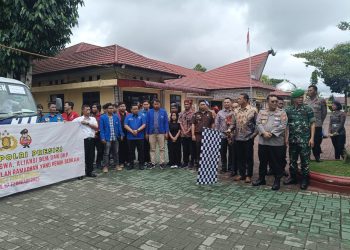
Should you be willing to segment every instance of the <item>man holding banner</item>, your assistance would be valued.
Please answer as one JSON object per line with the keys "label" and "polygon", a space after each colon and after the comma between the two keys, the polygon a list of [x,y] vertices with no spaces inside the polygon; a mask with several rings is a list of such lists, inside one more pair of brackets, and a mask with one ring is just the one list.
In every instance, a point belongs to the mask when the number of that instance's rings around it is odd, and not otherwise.
{"label": "man holding banner", "polygon": [[73,120],[73,122],[78,122],[84,135],[84,140],[85,162],[85,168],[86,176],[89,177],[96,177],[96,174],[93,173],[93,164],[95,156],[95,142],[94,144],[95,133],[98,128],[98,124],[96,119],[95,118],[90,116],[90,109],[89,105],[83,105],[82,107],[82,111],[83,115]]}

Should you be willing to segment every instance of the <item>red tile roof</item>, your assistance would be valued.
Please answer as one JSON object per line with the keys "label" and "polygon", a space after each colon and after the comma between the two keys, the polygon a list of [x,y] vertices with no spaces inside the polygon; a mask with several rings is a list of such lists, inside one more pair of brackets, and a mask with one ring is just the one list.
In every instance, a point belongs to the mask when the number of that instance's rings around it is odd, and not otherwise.
{"label": "red tile roof", "polygon": [[180,75],[185,76],[195,76],[203,73],[204,72],[194,70],[192,69],[187,68],[177,65],[169,63],[156,60],[152,59],[154,61],[159,64],[160,64],[169,69],[175,72]]}
{"label": "red tile roof", "polygon": [[184,86],[177,86],[164,83],[154,82],[150,81],[136,80],[122,79],[118,79],[118,86],[121,87],[141,87],[152,88],[169,90],[173,90],[189,92],[205,94],[207,90],[197,88],[193,88]]}
{"label": "red tile roof", "polygon": [[168,73],[177,75],[177,73],[157,62],[118,45],[114,45],[103,47],[101,47],[89,44],[82,43],[70,47],[64,50],[55,57],[61,60],[53,59],[38,60],[34,62],[33,70],[33,74],[39,74],[59,71],[86,67],[100,65],[122,64]]}
{"label": "red tile roof", "polygon": [[[241,88],[245,88],[250,87],[249,75],[249,57],[244,59],[209,71],[200,74],[187,76],[180,79],[175,79],[167,80],[166,83],[173,84],[179,86],[185,86],[201,88],[210,90],[211,89],[222,89]],[[254,75],[251,80],[252,87],[258,87],[268,89],[275,90],[275,88],[271,86],[264,84],[259,81],[267,60],[270,52],[265,52],[252,57],[251,58],[251,67],[252,75]]]}
{"label": "red tile roof", "polygon": [[[195,88],[201,90],[221,89],[246,88],[250,88],[249,74],[249,58],[244,59],[206,72],[200,72],[180,66],[148,58],[118,45],[114,45],[103,47],[85,43],[79,43],[79,44],[69,47],[60,52],[54,59],[50,59],[38,60],[34,62],[33,75],[47,73],[99,65],[104,65],[106,66],[115,64],[122,65],[127,65],[176,75],[184,77],[178,79],[165,80],[165,82],[175,88]],[[276,90],[273,86],[266,85],[259,81],[269,55],[272,52],[268,51],[251,57],[251,71],[254,76],[251,80],[251,86],[267,89]]]}

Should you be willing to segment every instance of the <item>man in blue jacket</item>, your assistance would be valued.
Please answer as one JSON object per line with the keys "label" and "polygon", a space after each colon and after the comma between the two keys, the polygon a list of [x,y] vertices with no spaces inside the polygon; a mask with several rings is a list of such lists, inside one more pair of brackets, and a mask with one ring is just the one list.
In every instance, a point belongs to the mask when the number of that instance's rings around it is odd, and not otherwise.
{"label": "man in blue jacket", "polygon": [[114,108],[112,103],[108,103],[104,106],[107,112],[101,116],[100,121],[100,133],[101,141],[104,145],[104,165],[103,172],[106,173],[108,172],[109,164],[109,156],[111,152],[113,158],[116,169],[120,169],[119,163],[118,148],[119,145],[118,140],[119,137],[123,141],[124,135],[122,130],[121,123],[119,117],[115,114],[112,113]]}
{"label": "man in blue jacket", "polygon": [[156,163],[155,160],[155,155],[157,144],[159,148],[160,158],[159,166],[162,170],[165,166],[165,153],[164,155],[165,147],[165,141],[167,137],[169,129],[167,112],[162,108],[160,108],[160,101],[156,98],[153,102],[153,109],[149,110],[147,114],[146,136],[150,143],[150,149],[151,161],[150,168],[154,168]]}

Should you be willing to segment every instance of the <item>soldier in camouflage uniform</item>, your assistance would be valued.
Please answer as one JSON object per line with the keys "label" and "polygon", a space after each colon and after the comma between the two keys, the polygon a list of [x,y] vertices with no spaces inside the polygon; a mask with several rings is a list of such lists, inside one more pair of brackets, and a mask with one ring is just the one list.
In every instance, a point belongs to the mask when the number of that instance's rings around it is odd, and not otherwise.
{"label": "soldier in camouflage uniform", "polygon": [[300,89],[297,89],[291,93],[292,101],[292,105],[286,108],[286,113],[288,118],[289,140],[290,171],[290,175],[289,179],[284,182],[285,185],[297,184],[297,171],[298,167],[297,163],[299,155],[300,155],[302,173],[302,180],[300,188],[304,190],[308,188],[309,182],[309,161],[311,149],[314,145],[315,121],[314,113],[312,109],[307,105],[303,104],[304,98],[304,91]]}

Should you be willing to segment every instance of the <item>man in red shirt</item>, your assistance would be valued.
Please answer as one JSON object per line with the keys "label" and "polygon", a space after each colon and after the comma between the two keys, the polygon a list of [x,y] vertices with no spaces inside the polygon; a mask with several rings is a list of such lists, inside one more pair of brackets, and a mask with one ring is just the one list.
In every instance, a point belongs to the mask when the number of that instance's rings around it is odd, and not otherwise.
{"label": "man in red shirt", "polygon": [[64,107],[65,112],[62,115],[63,119],[66,121],[72,121],[77,118],[79,117],[78,112],[77,114],[74,110],[73,112],[74,104],[74,103],[70,101],[66,101],[68,102],[65,102]]}

